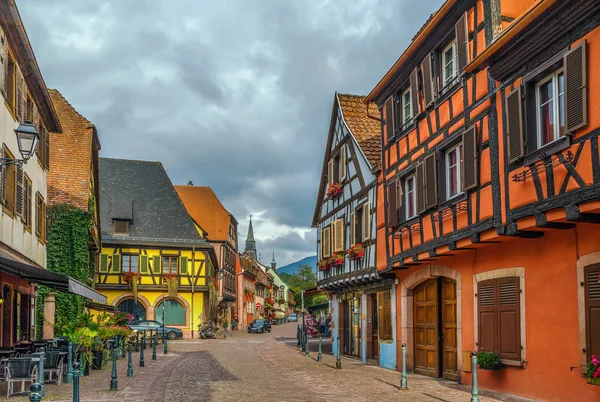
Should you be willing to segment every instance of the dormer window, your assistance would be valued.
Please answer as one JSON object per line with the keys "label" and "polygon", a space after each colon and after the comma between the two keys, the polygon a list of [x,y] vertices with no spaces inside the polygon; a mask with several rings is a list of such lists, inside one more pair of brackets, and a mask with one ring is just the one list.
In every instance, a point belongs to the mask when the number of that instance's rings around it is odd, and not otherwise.
{"label": "dormer window", "polygon": [[128,235],[129,233],[129,221],[127,220],[116,219],[112,222],[114,223],[114,228],[113,230],[115,235]]}

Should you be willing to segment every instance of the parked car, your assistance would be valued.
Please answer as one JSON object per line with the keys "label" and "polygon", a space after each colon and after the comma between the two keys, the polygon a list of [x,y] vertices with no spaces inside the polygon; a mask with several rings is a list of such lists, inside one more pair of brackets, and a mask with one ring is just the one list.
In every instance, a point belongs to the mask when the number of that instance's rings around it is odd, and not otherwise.
{"label": "parked car", "polygon": [[293,313],[288,316],[288,322],[296,322],[298,321],[298,317],[296,313]]}
{"label": "parked car", "polygon": [[171,327],[164,327],[164,333],[162,323],[154,320],[145,320],[143,321],[139,321],[138,323],[129,325],[130,328],[134,331],[148,331],[150,330],[157,331],[160,337],[164,336],[165,331],[169,340],[174,340],[183,337],[183,333],[180,329]]}
{"label": "parked car", "polygon": [[253,321],[248,325],[248,333],[254,332],[258,333],[271,332],[272,327],[268,320],[262,319],[257,319]]}

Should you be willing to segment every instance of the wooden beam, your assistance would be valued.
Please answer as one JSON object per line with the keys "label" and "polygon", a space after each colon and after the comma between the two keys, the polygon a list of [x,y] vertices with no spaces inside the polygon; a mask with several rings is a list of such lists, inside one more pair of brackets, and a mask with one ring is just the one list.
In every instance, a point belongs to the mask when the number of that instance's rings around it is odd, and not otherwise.
{"label": "wooden beam", "polygon": [[545,213],[535,215],[536,222],[536,226],[540,228],[554,229],[561,230],[571,229],[575,227],[575,224],[570,223],[558,222],[547,222],[547,218]]}
{"label": "wooden beam", "polygon": [[518,230],[517,227],[516,223],[512,223],[508,225],[507,226],[505,235],[508,236],[518,237],[523,238],[539,238],[544,236],[544,232],[536,231]]}
{"label": "wooden beam", "polygon": [[568,205],[565,207],[566,217],[567,221],[589,223],[600,224],[600,214],[581,213],[579,209],[576,205]]}

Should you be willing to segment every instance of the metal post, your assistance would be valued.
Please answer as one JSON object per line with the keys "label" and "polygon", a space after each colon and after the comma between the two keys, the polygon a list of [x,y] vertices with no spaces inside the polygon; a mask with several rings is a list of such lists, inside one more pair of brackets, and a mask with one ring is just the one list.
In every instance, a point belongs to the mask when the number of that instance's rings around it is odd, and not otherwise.
{"label": "metal post", "polygon": [[166,333],[164,331],[163,334],[163,346],[164,346],[163,350],[163,354],[168,354],[168,350],[167,341],[168,337]]}
{"label": "metal post", "polygon": [[318,351],[317,362],[321,362],[322,360],[322,334],[319,334],[319,347]]}
{"label": "metal post", "polygon": [[125,358],[126,356],[126,346],[127,342],[125,338],[126,337],[122,337],[120,345],[120,349],[121,353],[120,357]]}
{"label": "metal post", "polygon": [[471,354],[472,364],[472,379],[471,402],[479,402],[480,400],[478,396],[479,391],[478,390],[477,368],[477,356],[476,352],[472,352]]}
{"label": "metal post", "polygon": [[306,356],[309,356],[310,354],[309,339],[308,332],[306,332]]}
{"label": "metal post", "polygon": [[136,335],[135,350],[137,353],[139,350],[139,331],[136,331]]}
{"label": "metal post", "polygon": [[146,339],[147,333],[146,335],[146,330],[144,330],[143,333],[142,341],[142,345],[143,349],[146,349]]}
{"label": "metal post", "polygon": [[157,340],[157,335],[154,335],[153,339],[152,340],[152,360],[157,360],[156,348]]}
{"label": "metal post", "polygon": [[297,324],[297,345],[300,346],[300,324]]}
{"label": "metal post", "polygon": [[129,376],[130,377],[134,375],[133,373],[132,358],[132,345],[130,344],[128,344],[128,357],[127,376]]}
{"label": "metal post", "polygon": [[403,343],[402,346],[402,361],[401,374],[400,389],[403,390],[408,390],[407,383],[406,361],[407,355],[407,347],[405,343]]}
{"label": "metal post", "polygon": [[73,362],[72,361],[73,347],[71,342],[69,342],[68,347],[67,366],[66,383],[72,383],[73,379],[73,371],[72,366]]}
{"label": "metal post", "polygon": [[139,363],[140,367],[145,367],[144,351],[145,347],[145,337],[142,337],[141,341],[140,350],[140,361]]}
{"label": "metal post", "polygon": [[117,391],[118,389],[117,372],[117,360],[119,352],[118,351],[118,338],[119,337],[115,336],[113,348],[112,359],[112,370],[110,386],[110,390],[113,391]]}
{"label": "metal post", "polygon": [[43,352],[39,352],[41,353],[38,353],[39,358],[38,367],[38,383],[40,383],[41,389],[41,395],[43,396],[45,395],[44,388],[45,376],[44,369],[45,357],[45,353]]}
{"label": "metal post", "polygon": [[41,386],[39,383],[35,382],[30,387],[30,396],[29,398],[30,402],[40,402],[42,398],[41,390]]}
{"label": "metal post", "polygon": [[340,348],[340,344],[339,335],[337,338],[337,348],[336,365],[336,369],[341,369],[341,361]]}
{"label": "metal post", "polygon": [[81,374],[80,363],[78,362],[74,362],[73,365],[73,394],[72,401],[75,402],[80,402],[79,387],[79,378]]}

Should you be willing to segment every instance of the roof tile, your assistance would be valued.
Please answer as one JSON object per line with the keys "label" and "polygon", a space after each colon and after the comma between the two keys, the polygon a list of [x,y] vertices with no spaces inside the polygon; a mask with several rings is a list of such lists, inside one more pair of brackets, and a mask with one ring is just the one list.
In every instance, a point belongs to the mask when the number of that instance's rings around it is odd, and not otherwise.
{"label": "roof tile", "polygon": [[222,241],[227,241],[231,214],[227,211],[211,188],[207,186],[176,185],[175,188],[179,196],[193,220],[208,232],[207,236],[209,240]]}
{"label": "roof tile", "polygon": [[377,105],[373,103],[368,104],[368,116],[367,113],[367,105],[364,103],[366,96],[343,94],[338,93],[337,96],[343,115],[345,122],[373,167],[381,161],[381,124],[378,117],[380,114]]}

